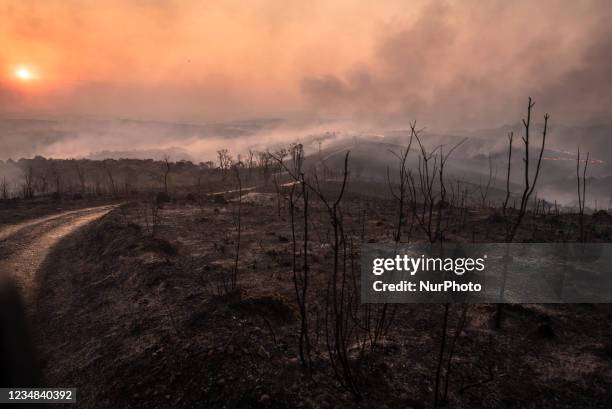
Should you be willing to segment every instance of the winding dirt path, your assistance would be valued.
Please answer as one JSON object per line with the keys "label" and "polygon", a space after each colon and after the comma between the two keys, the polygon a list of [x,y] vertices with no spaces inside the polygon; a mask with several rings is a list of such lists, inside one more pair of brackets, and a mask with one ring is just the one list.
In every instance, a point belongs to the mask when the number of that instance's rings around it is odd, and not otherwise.
{"label": "winding dirt path", "polygon": [[0,275],[7,275],[12,278],[20,289],[27,302],[29,301],[35,284],[35,276],[38,269],[53,246],[64,237],[87,224],[103,216],[113,209],[118,205],[109,205],[75,210],[35,219],[0,228]]}

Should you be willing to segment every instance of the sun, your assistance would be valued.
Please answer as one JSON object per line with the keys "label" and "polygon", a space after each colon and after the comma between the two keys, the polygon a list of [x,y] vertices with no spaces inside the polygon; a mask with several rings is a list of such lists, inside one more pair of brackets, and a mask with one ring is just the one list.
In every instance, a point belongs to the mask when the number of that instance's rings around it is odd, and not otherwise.
{"label": "sun", "polygon": [[14,72],[14,76],[18,79],[22,81],[29,81],[35,79],[36,77],[35,73],[29,67],[21,66],[16,68]]}

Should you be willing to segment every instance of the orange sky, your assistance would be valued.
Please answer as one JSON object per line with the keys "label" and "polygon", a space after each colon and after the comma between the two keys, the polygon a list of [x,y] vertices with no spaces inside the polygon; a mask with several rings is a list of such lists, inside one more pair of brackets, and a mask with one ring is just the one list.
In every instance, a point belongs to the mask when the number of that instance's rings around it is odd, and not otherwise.
{"label": "orange sky", "polygon": [[[507,112],[530,94],[562,112],[600,115],[609,113],[611,91],[594,82],[608,70],[608,53],[602,50],[609,35],[610,4],[605,1],[568,2],[557,0],[507,2],[503,1],[313,0],[309,1],[235,0],[218,1],[180,0],[95,1],[79,0],[0,0],[0,111],[32,111],[170,118],[212,118],[227,114],[236,116],[288,111],[319,110],[340,115],[371,116],[385,119],[397,117],[428,117],[435,109],[459,124],[485,115],[491,118],[516,117],[515,112]],[[557,107],[567,88],[580,95],[575,105]],[[28,66],[37,78],[27,81],[15,77],[15,69]]]}
{"label": "orange sky", "polygon": [[[139,94],[160,91],[160,96],[184,95],[186,100],[202,101],[190,94],[190,90],[197,89],[211,98],[220,98],[220,111],[233,99],[245,111],[249,111],[249,103],[263,104],[263,108],[276,109],[299,102],[299,77],[342,72],[355,62],[367,58],[375,38],[377,25],[396,17],[406,18],[405,1],[362,1],[357,8],[352,0],[330,2],[325,0],[305,1],[232,0],[211,2],[197,1],[88,1],[66,0],[24,1],[0,0],[0,63],[3,67],[2,84],[28,99],[28,103],[45,105],[50,102],[45,98],[52,94],[67,109],[71,109],[69,95],[79,89],[94,87],[96,96],[104,101],[112,99],[101,87],[119,95],[134,90]],[[29,66],[39,74],[38,81],[25,82],[16,80],[14,70],[21,65]],[[207,103],[208,108],[215,108],[215,103]]]}

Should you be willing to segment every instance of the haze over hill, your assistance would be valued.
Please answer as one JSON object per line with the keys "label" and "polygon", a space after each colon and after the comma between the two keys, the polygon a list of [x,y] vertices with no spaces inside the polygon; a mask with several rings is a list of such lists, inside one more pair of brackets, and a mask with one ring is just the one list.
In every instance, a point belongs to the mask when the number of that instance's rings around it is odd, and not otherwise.
{"label": "haze over hill", "polygon": [[[68,119],[46,119],[4,118],[0,121],[0,160],[39,156],[57,158],[83,158],[95,160],[128,158],[161,160],[167,156],[173,161],[187,160],[196,163],[217,160],[217,150],[228,149],[231,155],[245,157],[249,150],[272,151],[291,142],[302,142],[312,164],[323,160],[329,167],[341,168],[342,156],[347,150],[351,151],[351,168],[354,175],[386,182],[387,166],[392,173],[398,162],[391,152],[399,152],[409,142],[409,131],[398,129],[359,129],[353,124],[331,121],[308,122],[288,119],[268,118],[207,124],[177,123],[123,119],[116,120],[74,118]],[[611,198],[612,166],[607,159],[612,153],[612,148],[605,142],[612,133],[612,125],[577,126],[552,125],[549,130],[547,148],[544,153],[544,166],[538,190],[541,197],[571,205],[576,199],[574,192],[567,187],[575,184],[576,141],[580,141],[582,152],[590,152],[588,179],[589,207],[607,207]],[[523,132],[521,123],[489,129],[438,133],[424,129],[420,136],[427,149],[433,149],[442,146],[448,149],[463,140],[446,167],[452,180],[470,184],[476,196],[480,185],[487,184],[491,172],[493,197],[501,195],[505,178],[508,145],[507,134],[512,131],[519,137]],[[23,170],[16,166],[4,166],[4,176],[17,182],[23,176]],[[513,151],[513,169],[520,168],[523,156],[522,147],[516,141]],[[416,169],[418,162],[417,145],[415,141],[407,165]],[[522,175],[514,171],[511,180],[517,190],[522,182]],[[542,123],[536,123],[533,130],[535,138],[540,138]]]}

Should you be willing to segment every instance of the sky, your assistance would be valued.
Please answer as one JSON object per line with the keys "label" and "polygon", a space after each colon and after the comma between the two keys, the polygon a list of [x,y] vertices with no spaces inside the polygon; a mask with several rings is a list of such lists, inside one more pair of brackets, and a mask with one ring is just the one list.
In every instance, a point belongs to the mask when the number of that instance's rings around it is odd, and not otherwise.
{"label": "sky", "polygon": [[309,1],[229,0],[212,2],[192,0],[99,0],[0,0],[0,112],[82,115],[200,121],[259,116],[308,115],[390,126],[416,120],[442,129],[473,128],[500,125],[522,117],[528,95],[535,98],[538,109],[549,111],[560,123],[608,121],[612,113],[612,86],[608,76],[612,69],[612,4],[606,0],[564,1],[503,1],[313,0]]}

